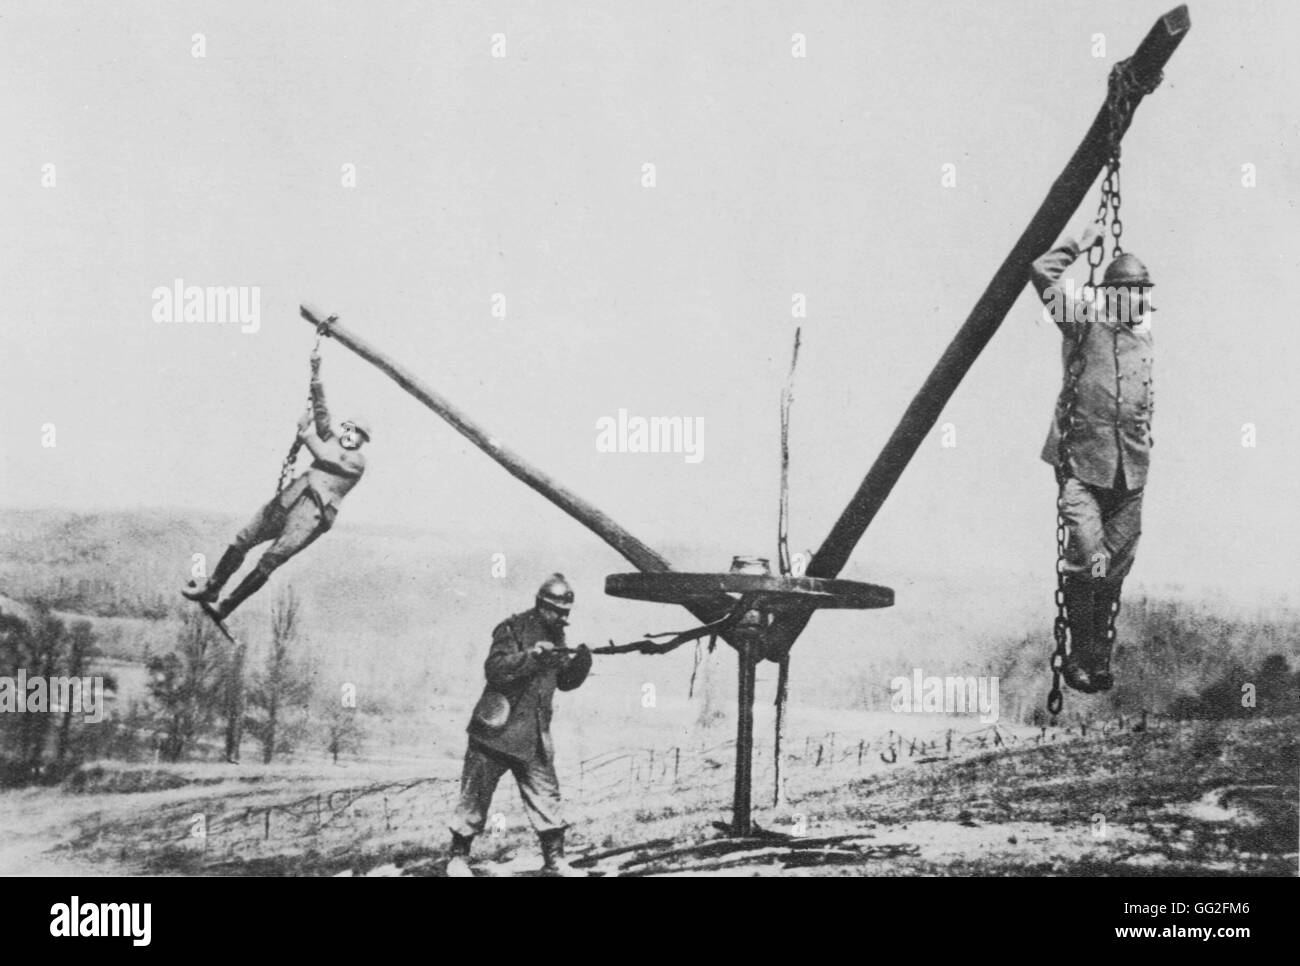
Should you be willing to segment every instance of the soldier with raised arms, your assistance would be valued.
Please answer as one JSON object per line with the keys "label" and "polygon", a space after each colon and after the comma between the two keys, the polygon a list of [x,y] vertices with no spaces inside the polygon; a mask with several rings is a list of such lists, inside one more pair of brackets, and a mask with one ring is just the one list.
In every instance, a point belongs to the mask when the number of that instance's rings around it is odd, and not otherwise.
{"label": "soldier with raised arms", "polygon": [[1152,382],[1153,350],[1150,293],[1153,283],[1143,263],[1132,254],[1121,254],[1108,264],[1095,300],[1074,299],[1060,283],[1061,274],[1084,252],[1102,241],[1103,225],[1091,223],[1078,243],[1069,237],[1033,262],[1031,280],[1062,334],[1063,385],[1041,458],[1055,467],[1058,485],[1058,509],[1068,535],[1062,564],[1064,597],[1072,648],[1060,668],[1067,684],[1078,692],[1094,693],[1112,688],[1113,619],[1118,609],[1122,585],[1132,566],[1141,530],[1141,513],[1152,445],[1151,424],[1154,405]]}
{"label": "soldier with raised arms", "polygon": [[215,604],[225,583],[239,570],[248,552],[261,543],[273,541],[255,567],[212,612],[221,621],[230,615],[239,605],[263,587],[273,572],[332,527],[343,499],[360,480],[367,466],[361,448],[372,436],[369,421],[357,415],[342,423],[335,434],[320,377],[320,354],[314,351],[311,357],[310,407],[298,422],[298,437],[314,457],[310,467],[259,509],[246,526],[239,531],[208,579],[201,583],[192,581],[181,594],[208,607]]}

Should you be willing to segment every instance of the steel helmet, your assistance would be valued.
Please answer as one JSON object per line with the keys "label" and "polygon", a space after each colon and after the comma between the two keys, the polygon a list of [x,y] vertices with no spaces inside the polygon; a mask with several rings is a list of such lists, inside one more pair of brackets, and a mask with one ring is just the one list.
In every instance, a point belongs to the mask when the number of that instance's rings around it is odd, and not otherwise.
{"label": "steel helmet", "polygon": [[345,429],[350,426],[365,437],[367,442],[371,440],[371,424],[368,418],[360,415],[355,415],[342,423]]}
{"label": "steel helmet", "polygon": [[548,577],[539,588],[536,597],[536,603],[540,606],[544,604],[554,609],[567,613],[573,605],[574,599],[574,592],[563,575],[557,572]]}
{"label": "steel helmet", "polygon": [[1125,253],[1116,258],[1107,266],[1103,278],[1103,286],[1131,286],[1152,287],[1153,283],[1145,266],[1137,257],[1131,254]]}

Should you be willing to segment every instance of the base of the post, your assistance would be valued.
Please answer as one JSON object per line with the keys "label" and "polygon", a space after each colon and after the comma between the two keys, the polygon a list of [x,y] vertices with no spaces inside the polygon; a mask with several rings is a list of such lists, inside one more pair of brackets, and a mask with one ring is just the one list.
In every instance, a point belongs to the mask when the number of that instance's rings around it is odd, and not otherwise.
{"label": "base of the post", "polygon": [[752,780],[753,713],[756,671],[753,643],[746,641],[738,641],[738,714],[732,832],[736,836],[748,836],[752,830],[751,805]]}

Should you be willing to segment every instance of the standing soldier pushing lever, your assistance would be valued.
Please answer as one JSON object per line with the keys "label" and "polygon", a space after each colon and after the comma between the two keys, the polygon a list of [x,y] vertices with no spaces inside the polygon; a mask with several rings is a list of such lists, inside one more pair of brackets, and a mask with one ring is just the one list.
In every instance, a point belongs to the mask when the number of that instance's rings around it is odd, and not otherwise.
{"label": "standing soldier pushing lever", "polygon": [[314,456],[311,466],[256,512],[255,516],[235,537],[209,578],[200,585],[193,582],[181,593],[189,599],[207,605],[215,604],[223,586],[239,569],[249,551],[263,542],[274,540],[256,566],[213,612],[221,621],[266,583],[272,572],[302,550],[332,526],[343,498],[357,483],[365,471],[366,461],[360,449],[370,438],[370,422],[358,416],[342,423],[338,436],[333,431],[322,384],[319,377],[320,355],[314,351],[311,357],[311,406],[298,423],[298,436]]}
{"label": "standing soldier pushing lever", "polygon": [[482,831],[496,786],[507,771],[514,775],[529,819],[539,837],[544,860],[542,872],[558,876],[581,875],[564,860],[564,839],[567,826],[560,813],[560,796],[550,729],[554,691],[573,691],[584,683],[592,664],[592,654],[585,645],[573,650],[564,647],[564,631],[575,595],[562,574],[555,573],[540,586],[532,609],[508,618],[494,629],[492,645],[484,667],[487,683],[468,726],[469,742],[464,762],[459,803],[451,829],[452,841],[446,873],[449,877],[472,877],[468,859],[473,838]]}
{"label": "standing soldier pushing lever", "polygon": [[1097,222],[1088,227],[1078,245],[1070,237],[1032,263],[1032,282],[1063,335],[1062,354],[1064,381],[1042,458],[1055,467],[1059,489],[1058,508],[1067,536],[1062,565],[1062,588],[1072,648],[1060,667],[1068,686],[1085,694],[1109,690],[1113,684],[1110,662],[1122,584],[1132,565],[1141,530],[1141,514],[1151,446],[1153,346],[1150,319],[1150,278],[1144,265],[1133,254],[1118,255],[1107,267],[1095,300],[1075,299],[1058,283],[1062,274],[1083,252],[1100,243],[1105,229]]}

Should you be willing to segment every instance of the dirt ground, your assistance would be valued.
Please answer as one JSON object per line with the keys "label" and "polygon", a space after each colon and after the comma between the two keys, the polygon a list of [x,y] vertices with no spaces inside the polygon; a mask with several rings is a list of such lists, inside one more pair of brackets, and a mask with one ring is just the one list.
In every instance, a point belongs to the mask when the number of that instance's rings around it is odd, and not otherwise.
{"label": "dirt ground", "polygon": [[[1153,722],[1144,730],[1047,734],[993,748],[914,756],[861,769],[848,766],[792,773],[786,804],[756,809],[759,833],[733,839],[715,823],[728,819],[731,764],[724,753],[710,758],[695,772],[650,785],[604,789],[568,784],[571,858],[591,875],[1093,875],[1120,876],[1238,875],[1281,876],[1297,874],[1300,718],[1230,722]],[[444,864],[445,824],[457,790],[454,761],[352,766],[89,766],[59,787],[0,793],[0,873],[24,875],[440,875]],[[532,875],[539,864],[536,841],[514,807],[506,780],[494,806],[503,808],[474,847],[476,873],[483,876]]]}

